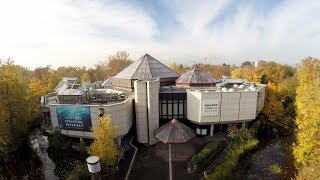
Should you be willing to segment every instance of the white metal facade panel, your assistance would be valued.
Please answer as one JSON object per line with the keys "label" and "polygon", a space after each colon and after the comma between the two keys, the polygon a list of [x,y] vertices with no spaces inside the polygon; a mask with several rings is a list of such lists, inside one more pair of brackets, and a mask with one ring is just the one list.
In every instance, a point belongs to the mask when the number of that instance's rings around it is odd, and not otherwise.
{"label": "white metal facade panel", "polygon": [[159,81],[147,81],[147,94],[148,112],[148,116],[149,134],[149,144],[152,145],[158,142],[159,141],[155,138],[154,137],[154,131],[159,128],[159,91],[160,85]]}
{"label": "white metal facade panel", "polygon": [[241,94],[240,105],[239,120],[241,120],[254,119],[256,116],[257,98],[258,92],[244,92],[242,93]]}
{"label": "white metal facade panel", "polygon": [[221,115],[220,122],[231,122],[237,120],[238,120],[239,109],[240,93],[238,92],[224,92],[226,93],[222,93],[221,106]]}

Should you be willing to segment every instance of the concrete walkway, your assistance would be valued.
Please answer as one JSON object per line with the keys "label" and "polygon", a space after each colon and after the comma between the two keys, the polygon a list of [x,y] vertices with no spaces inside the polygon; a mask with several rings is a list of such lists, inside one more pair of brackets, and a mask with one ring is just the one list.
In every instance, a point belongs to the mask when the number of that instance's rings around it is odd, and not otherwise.
{"label": "concrete walkway", "polygon": [[[139,179],[140,180],[170,180],[169,159],[169,144],[158,143],[153,146],[147,146],[140,144],[134,144],[139,148],[137,153],[128,179],[131,180]],[[226,135],[218,133],[211,137],[209,136],[202,138],[195,138],[190,141],[186,143],[180,144],[171,144],[171,154],[172,176],[172,180],[181,180],[179,179],[188,180],[197,180],[201,178],[201,175],[197,174],[197,175],[188,174],[186,165],[188,161],[192,156],[200,151],[206,144],[214,139],[222,139]]]}

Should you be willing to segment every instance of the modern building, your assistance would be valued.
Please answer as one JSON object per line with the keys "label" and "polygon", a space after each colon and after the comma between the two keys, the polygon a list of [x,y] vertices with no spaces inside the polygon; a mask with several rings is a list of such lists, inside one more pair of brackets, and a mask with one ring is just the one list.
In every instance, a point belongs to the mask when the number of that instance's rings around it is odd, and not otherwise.
{"label": "modern building", "polygon": [[200,68],[195,66],[181,76],[174,71],[151,56],[147,54],[113,77],[102,83],[102,87],[96,84],[77,84],[76,78],[64,78],[54,90],[55,91],[43,97],[42,98],[44,125],[45,129],[49,132],[60,130],[64,134],[70,136],[84,138],[92,138],[92,132],[99,122],[99,118],[104,114],[110,115],[112,119],[112,123],[119,127],[118,137],[122,137],[129,132],[133,125],[136,130],[138,143],[154,144],[159,141],[154,137],[154,131],[174,118],[194,129],[195,133],[199,135],[212,135],[216,128],[222,124],[237,123],[241,123],[243,128],[246,126],[246,122],[249,122],[256,118],[264,106],[266,85],[260,84],[256,84],[243,79],[230,79],[225,76],[219,81],[217,80]]}

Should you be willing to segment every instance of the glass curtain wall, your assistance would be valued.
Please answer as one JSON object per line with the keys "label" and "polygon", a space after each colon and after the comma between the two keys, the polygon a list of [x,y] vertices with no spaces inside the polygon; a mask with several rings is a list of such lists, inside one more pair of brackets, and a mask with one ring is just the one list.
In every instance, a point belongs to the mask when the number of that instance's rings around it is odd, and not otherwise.
{"label": "glass curtain wall", "polygon": [[172,119],[175,118],[180,120],[185,119],[187,115],[186,110],[187,112],[186,93],[184,92],[182,93],[160,93],[159,96],[159,114],[160,124],[167,122]]}

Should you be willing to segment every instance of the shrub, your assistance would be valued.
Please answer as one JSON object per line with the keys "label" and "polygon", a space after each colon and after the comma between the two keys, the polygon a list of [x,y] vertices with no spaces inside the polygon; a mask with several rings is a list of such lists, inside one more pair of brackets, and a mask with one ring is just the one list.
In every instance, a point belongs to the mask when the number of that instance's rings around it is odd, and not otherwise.
{"label": "shrub", "polygon": [[88,170],[87,165],[84,165],[80,164],[76,166],[73,171],[69,173],[69,175],[65,178],[68,180],[89,180],[91,179],[91,175]]}
{"label": "shrub", "polygon": [[199,172],[205,165],[209,163],[212,158],[216,155],[218,151],[221,147],[222,146],[220,141],[213,141],[208,144],[197,154],[191,158],[187,165],[188,169],[189,172],[194,173]]}
{"label": "shrub", "polygon": [[300,168],[302,169],[299,169],[299,172],[297,176],[296,177],[297,180],[310,180],[319,179],[320,175],[320,167],[319,163],[315,162],[311,162],[310,165],[304,166]]}
{"label": "shrub", "polygon": [[57,150],[66,150],[70,148],[71,146],[71,140],[70,140],[59,131],[55,131],[50,137],[49,135],[49,147],[54,149]]}
{"label": "shrub", "polygon": [[82,156],[88,156],[87,151],[88,147],[85,141],[83,140],[81,141],[80,142],[78,148],[79,151]]}
{"label": "shrub", "polygon": [[241,156],[245,155],[245,153],[257,147],[259,141],[253,136],[251,131],[244,130],[240,130],[236,133],[231,135],[231,145],[225,156],[223,158],[218,164],[218,165],[213,168],[212,173],[208,175],[207,179],[233,179],[232,174],[233,169],[235,169],[238,163],[238,161]]}
{"label": "shrub", "polygon": [[281,167],[277,164],[273,164],[275,165],[270,165],[268,169],[269,169],[270,172],[274,174],[280,174],[282,171]]}

